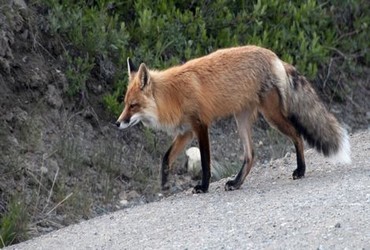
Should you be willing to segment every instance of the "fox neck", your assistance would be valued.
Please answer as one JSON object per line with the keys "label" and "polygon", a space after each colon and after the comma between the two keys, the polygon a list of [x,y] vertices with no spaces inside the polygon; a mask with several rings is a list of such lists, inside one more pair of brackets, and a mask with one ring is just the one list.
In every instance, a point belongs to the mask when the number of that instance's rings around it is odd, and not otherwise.
{"label": "fox neck", "polygon": [[173,68],[163,71],[152,71],[150,72],[152,80],[152,91],[157,110],[158,124],[166,130],[177,129],[187,125],[185,125],[187,119],[184,117],[184,113],[183,109],[185,101],[185,97],[183,88],[184,82],[180,77],[176,77],[176,73],[174,72]]}

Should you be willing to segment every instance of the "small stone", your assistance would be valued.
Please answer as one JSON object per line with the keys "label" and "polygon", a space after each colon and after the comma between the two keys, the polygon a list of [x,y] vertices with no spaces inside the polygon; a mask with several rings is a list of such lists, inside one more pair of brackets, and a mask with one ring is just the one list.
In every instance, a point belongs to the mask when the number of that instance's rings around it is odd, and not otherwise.
{"label": "small stone", "polygon": [[48,173],[48,169],[44,166],[43,166],[40,168],[41,174],[47,174]]}
{"label": "small stone", "polygon": [[125,206],[129,203],[128,200],[121,200],[120,203],[121,206]]}
{"label": "small stone", "polygon": [[341,112],[341,111],[340,107],[336,106],[334,106],[329,110],[333,113],[336,114],[340,114]]}
{"label": "small stone", "polygon": [[335,224],[335,228],[341,228],[341,224],[339,222]]}
{"label": "small stone", "polygon": [[49,86],[48,84],[48,90],[46,94],[47,102],[51,107],[58,109],[63,105],[63,101],[58,90],[54,86],[50,84]]}
{"label": "small stone", "polygon": [[324,247],[322,245],[318,245],[320,246],[316,249],[319,250],[324,250]]}
{"label": "small stone", "polygon": [[130,191],[127,195],[127,199],[130,200],[135,199],[140,197],[140,195],[134,190]]}
{"label": "small stone", "polygon": [[29,86],[34,89],[39,89],[46,84],[47,80],[47,75],[38,68],[36,66],[36,68],[32,70],[34,74],[29,78]]}
{"label": "small stone", "polygon": [[[1,50],[0,53],[0,72],[6,73],[4,74],[6,75],[10,75],[11,71],[10,70],[10,66],[9,61],[4,58],[1,57]],[[2,46],[0,41],[0,47]]]}
{"label": "small stone", "polygon": [[9,142],[10,142],[13,147],[15,146],[19,146],[19,142],[18,142],[17,138],[12,135],[10,137],[10,134],[7,138]]}

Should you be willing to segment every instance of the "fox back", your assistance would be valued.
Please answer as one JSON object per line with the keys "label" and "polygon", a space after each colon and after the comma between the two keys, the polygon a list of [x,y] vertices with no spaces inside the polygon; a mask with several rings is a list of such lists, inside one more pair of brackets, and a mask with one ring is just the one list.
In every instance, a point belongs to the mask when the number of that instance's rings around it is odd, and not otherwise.
{"label": "fox back", "polygon": [[215,119],[231,115],[247,108],[254,109],[258,104],[266,91],[272,88],[280,79],[276,76],[283,65],[274,53],[266,49],[254,46],[246,46],[220,50],[206,56],[192,60],[180,66],[176,66],[163,71],[150,70],[142,63],[138,70],[129,68],[130,80],[125,99],[125,108],[119,120],[126,121],[127,126],[136,124],[137,118],[141,119],[144,124],[159,128],[169,129],[173,128],[180,129],[194,119],[198,119],[208,125]]}

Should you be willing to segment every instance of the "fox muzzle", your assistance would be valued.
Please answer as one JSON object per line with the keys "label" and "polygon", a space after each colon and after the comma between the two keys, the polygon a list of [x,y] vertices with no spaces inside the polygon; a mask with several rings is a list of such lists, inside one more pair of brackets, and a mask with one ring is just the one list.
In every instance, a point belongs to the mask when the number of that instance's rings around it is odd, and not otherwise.
{"label": "fox muzzle", "polygon": [[126,129],[135,125],[139,123],[140,121],[140,116],[136,115],[135,115],[130,118],[126,119],[123,121],[117,120],[116,125],[119,129]]}

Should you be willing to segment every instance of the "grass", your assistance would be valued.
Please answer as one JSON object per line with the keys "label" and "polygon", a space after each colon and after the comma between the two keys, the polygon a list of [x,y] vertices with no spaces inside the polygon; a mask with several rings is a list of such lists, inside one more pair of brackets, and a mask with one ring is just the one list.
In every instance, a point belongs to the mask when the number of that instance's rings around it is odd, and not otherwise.
{"label": "grass", "polygon": [[146,140],[146,142],[148,146],[148,151],[152,153],[154,153],[157,149],[157,139],[154,133],[151,128],[145,127],[144,128],[144,136]]}
{"label": "grass", "polygon": [[123,170],[122,166],[120,164],[124,156],[121,152],[121,146],[114,142],[109,143],[105,142],[106,143],[102,143],[96,147],[92,159],[92,163],[97,169],[99,173],[106,173],[109,177],[109,178],[113,179],[121,175]]}
{"label": "grass", "polygon": [[28,239],[28,226],[30,218],[28,212],[27,206],[23,203],[23,198],[17,195],[14,195],[8,206],[7,212],[1,216],[0,223],[0,247],[4,247],[9,245],[23,241]]}
{"label": "grass", "polygon": [[145,190],[148,185],[153,186],[154,188],[153,192],[159,191],[159,183],[158,179],[159,173],[159,168],[156,167],[151,165],[145,165],[139,164],[143,161],[141,161],[142,155],[144,151],[144,146],[140,146],[142,147],[139,149],[135,155],[135,159],[131,169],[132,179],[132,181],[136,183],[136,189],[141,192],[141,191]]}
{"label": "grass", "polygon": [[282,134],[278,131],[272,128],[270,128],[265,131],[267,136],[266,138],[266,142],[269,146],[269,150],[270,158],[272,159],[276,159],[284,157],[286,153],[290,151],[291,146],[293,146],[293,144],[286,136]]}
{"label": "grass", "polygon": [[65,178],[61,178],[59,184],[56,188],[54,198],[54,204],[56,204],[47,214],[46,218],[54,218],[58,215],[62,215],[63,221],[58,221],[59,223],[66,224],[70,224],[78,222],[82,219],[86,219],[91,218],[91,210],[92,202],[93,198],[91,193],[86,189],[84,182],[80,184],[75,184],[71,187],[65,183],[68,183]]}
{"label": "grass", "polygon": [[70,175],[75,175],[79,170],[79,168],[82,164],[83,163],[82,150],[81,146],[78,144],[77,139],[67,135],[68,136],[62,136],[57,147],[57,151],[64,165],[63,170],[65,174]]}

